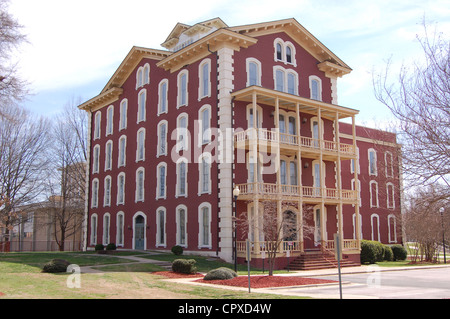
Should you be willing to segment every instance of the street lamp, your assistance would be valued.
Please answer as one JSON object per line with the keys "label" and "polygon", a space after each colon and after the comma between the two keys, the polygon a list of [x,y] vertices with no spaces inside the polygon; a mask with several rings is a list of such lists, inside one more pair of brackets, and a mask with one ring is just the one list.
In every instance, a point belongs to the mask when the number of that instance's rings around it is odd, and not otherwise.
{"label": "street lamp", "polygon": [[233,241],[234,247],[234,271],[237,272],[237,231],[236,227],[237,209],[237,199],[240,193],[240,191],[238,187],[236,185],[233,191],[234,205],[234,243]]}
{"label": "street lamp", "polygon": [[443,215],[444,217],[444,209],[442,206],[439,210],[439,211],[441,215],[442,230],[443,244],[444,260],[445,265],[446,263],[446,259],[445,242],[445,235],[444,220]]}

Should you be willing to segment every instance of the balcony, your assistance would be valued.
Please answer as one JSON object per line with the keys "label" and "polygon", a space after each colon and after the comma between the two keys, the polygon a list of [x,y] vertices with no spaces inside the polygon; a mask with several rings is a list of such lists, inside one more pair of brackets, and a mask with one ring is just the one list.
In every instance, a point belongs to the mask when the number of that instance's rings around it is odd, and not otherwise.
{"label": "balcony", "polygon": [[270,152],[272,148],[280,147],[284,154],[296,155],[296,152],[300,149],[302,157],[311,158],[317,158],[321,152],[324,159],[334,160],[339,156],[343,159],[356,158],[356,154],[354,145],[342,143],[338,143],[334,141],[314,139],[314,138],[300,136],[283,133],[278,132],[274,130],[269,130],[261,128],[255,129],[251,128],[244,131],[239,131],[234,134],[235,147],[241,149],[250,149],[251,142],[257,142],[259,146],[264,146],[267,151]]}
{"label": "balcony", "polygon": [[269,200],[301,200],[306,203],[317,203],[322,201],[322,199],[328,204],[337,204],[341,202],[344,204],[356,204],[358,200],[356,191],[352,190],[348,190],[328,188],[321,188],[305,186],[289,185],[285,185],[257,182],[259,183],[248,183],[236,185],[240,191],[239,200],[252,200],[257,195]]}

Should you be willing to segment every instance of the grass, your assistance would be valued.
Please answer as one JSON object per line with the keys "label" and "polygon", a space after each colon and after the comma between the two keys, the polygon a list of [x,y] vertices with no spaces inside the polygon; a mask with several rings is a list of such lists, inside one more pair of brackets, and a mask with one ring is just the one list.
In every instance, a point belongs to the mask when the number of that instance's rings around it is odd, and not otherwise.
{"label": "grass", "polygon": [[[177,299],[285,299],[289,297],[270,294],[248,293],[244,291],[221,289],[210,287],[176,283],[167,281],[165,277],[150,274],[154,272],[164,270],[160,267],[152,264],[133,263],[127,256],[151,257],[137,252],[120,252],[118,257],[80,252],[29,252],[25,253],[12,253],[0,254],[0,292],[5,295],[0,295],[0,299],[114,299],[118,298],[151,299],[156,298]],[[68,273],[55,274],[41,273],[44,264],[54,258],[61,258],[80,266],[109,265],[101,267],[102,273],[81,273],[81,288],[69,288],[66,283],[73,275]],[[204,257],[194,256],[176,256],[169,254],[153,255],[152,258],[170,261],[177,258],[196,258],[199,271],[204,272],[222,266],[233,268],[233,265]],[[129,263],[120,266],[119,263]],[[257,273],[257,269],[252,270]]]}

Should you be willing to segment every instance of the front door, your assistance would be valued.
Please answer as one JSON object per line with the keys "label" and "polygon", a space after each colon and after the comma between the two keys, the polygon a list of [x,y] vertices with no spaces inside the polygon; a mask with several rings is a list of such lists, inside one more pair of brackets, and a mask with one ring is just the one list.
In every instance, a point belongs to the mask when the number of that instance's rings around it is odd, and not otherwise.
{"label": "front door", "polygon": [[137,216],[135,219],[135,249],[138,250],[144,250],[144,246],[145,232],[144,233],[145,228],[145,224],[144,217],[142,216]]}

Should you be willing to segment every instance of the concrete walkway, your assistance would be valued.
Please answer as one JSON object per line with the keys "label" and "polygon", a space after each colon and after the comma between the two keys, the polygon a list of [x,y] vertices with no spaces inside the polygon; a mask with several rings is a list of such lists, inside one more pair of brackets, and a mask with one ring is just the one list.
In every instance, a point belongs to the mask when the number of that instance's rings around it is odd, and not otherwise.
{"label": "concrete walkway", "polygon": [[[125,259],[130,260],[134,260],[131,262],[127,262],[111,264],[100,265],[88,266],[84,266],[80,267],[82,273],[104,273],[105,271],[96,268],[111,266],[122,265],[130,265],[138,263],[143,263],[154,264],[162,267],[168,270],[171,270],[172,264],[171,262],[162,261],[136,256],[127,256],[110,254],[106,255],[99,255],[97,256],[105,256]],[[141,251],[139,254],[157,255],[158,253],[149,252],[145,251]]]}

